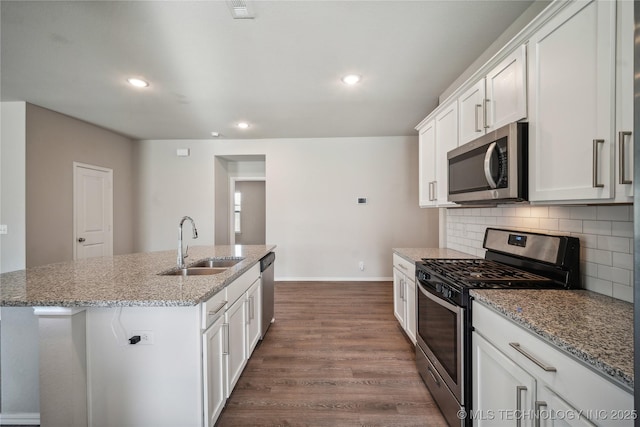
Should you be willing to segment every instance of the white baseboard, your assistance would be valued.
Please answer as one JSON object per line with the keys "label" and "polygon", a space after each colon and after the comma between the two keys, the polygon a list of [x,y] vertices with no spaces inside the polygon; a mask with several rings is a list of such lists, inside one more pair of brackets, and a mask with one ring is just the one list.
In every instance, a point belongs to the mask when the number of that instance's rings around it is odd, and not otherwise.
{"label": "white baseboard", "polygon": [[287,282],[288,281],[313,282],[365,282],[370,281],[374,282],[381,281],[391,281],[394,279],[391,277],[368,277],[364,278],[346,277],[289,277],[277,278],[276,276],[275,281]]}
{"label": "white baseboard", "polygon": [[40,425],[40,413],[0,413],[0,425]]}

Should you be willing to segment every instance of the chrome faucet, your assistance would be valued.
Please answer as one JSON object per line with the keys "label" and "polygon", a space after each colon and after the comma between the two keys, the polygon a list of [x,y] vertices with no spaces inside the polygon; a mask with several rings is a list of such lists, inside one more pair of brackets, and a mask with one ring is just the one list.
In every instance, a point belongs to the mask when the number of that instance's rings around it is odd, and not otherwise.
{"label": "chrome faucet", "polygon": [[183,254],[183,225],[186,220],[188,220],[191,222],[193,233],[193,239],[197,239],[198,237],[197,229],[195,223],[192,218],[188,216],[184,216],[179,222],[178,231],[178,247],[177,262],[178,268],[185,268],[184,259],[188,257],[188,245]]}

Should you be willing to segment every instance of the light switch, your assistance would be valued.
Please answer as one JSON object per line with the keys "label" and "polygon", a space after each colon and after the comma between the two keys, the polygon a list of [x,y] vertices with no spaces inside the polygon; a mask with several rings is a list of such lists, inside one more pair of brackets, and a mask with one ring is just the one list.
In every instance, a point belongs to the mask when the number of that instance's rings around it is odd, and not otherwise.
{"label": "light switch", "polygon": [[5,224],[0,224],[0,235],[4,235],[8,234],[8,226]]}
{"label": "light switch", "polygon": [[177,156],[180,157],[186,157],[190,156],[190,149],[186,148],[180,148],[182,149],[177,149]]}

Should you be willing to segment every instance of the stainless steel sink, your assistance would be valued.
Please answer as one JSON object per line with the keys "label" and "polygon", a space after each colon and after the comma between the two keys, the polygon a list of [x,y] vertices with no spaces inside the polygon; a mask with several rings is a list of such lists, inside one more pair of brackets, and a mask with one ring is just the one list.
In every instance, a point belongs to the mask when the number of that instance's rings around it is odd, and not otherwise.
{"label": "stainless steel sink", "polygon": [[190,265],[189,267],[198,267],[221,268],[227,268],[231,267],[235,265],[245,258],[207,258],[198,261]]}
{"label": "stainless steel sink", "polygon": [[189,267],[187,268],[176,268],[160,273],[160,275],[181,276],[204,275],[212,275],[219,274],[225,271],[228,268],[212,267]]}

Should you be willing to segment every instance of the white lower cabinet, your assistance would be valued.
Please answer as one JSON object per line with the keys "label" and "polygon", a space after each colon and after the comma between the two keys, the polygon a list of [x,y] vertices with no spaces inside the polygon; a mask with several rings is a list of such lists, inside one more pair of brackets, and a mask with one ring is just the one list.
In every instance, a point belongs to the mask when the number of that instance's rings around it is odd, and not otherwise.
{"label": "white lower cabinet", "polygon": [[262,292],[261,285],[261,281],[257,280],[247,292],[247,337],[248,357],[250,357],[259,341],[261,337],[262,300],[261,299]]}
{"label": "white lower cabinet", "polygon": [[226,345],[226,328],[223,315],[203,333],[203,340],[202,344],[203,348],[203,396],[205,420],[204,426],[209,427],[213,427],[219,415],[224,407],[227,395],[226,388],[226,357],[227,352]]}
{"label": "white lower cabinet", "polygon": [[473,312],[472,355],[472,382],[473,406],[471,415],[475,426],[590,426],[632,426],[635,416],[632,392],[606,378],[562,351],[529,332],[495,311],[474,301],[472,308]]}
{"label": "white lower cabinet", "polygon": [[394,291],[394,314],[397,319],[413,343],[416,344],[416,332],[417,328],[416,309],[415,265],[399,256],[395,254],[393,256],[393,273],[394,281],[393,285]]}
{"label": "white lower cabinet", "polygon": [[239,298],[229,309],[225,314],[225,322],[228,332],[227,338],[228,342],[227,367],[227,398],[229,397],[243,370],[248,359],[247,342],[246,313],[246,302],[243,298]]}

